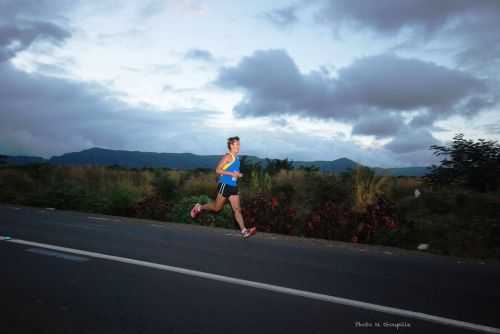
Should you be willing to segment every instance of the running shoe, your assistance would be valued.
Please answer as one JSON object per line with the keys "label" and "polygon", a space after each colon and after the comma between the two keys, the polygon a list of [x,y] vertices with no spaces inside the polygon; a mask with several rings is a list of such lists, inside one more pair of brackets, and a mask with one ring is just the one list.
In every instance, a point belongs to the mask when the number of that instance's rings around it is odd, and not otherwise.
{"label": "running shoe", "polygon": [[242,235],[244,239],[248,238],[256,234],[256,227],[251,227],[253,228],[246,229],[246,230]]}
{"label": "running shoe", "polygon": [[197,218],[200,213],[201,213],[202,209],[201,210],[201,205],[200,203],[196,203],[192,209],[190,214],[193,219]]}

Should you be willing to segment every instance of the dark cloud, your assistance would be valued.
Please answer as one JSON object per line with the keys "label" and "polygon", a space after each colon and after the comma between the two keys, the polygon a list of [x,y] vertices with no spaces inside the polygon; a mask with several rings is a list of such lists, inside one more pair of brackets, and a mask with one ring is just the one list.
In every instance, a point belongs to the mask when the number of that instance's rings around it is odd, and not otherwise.
{"label": "dark cloud", "polygon": [[13,22],[13,21],[29,19],[34,20],[60,20],[62,14],[63,14],[78,6],[81,0],[2,0],[0,3],[0,22]]}
{"label": "dark cloud", "polygon": [[[38,71],[30,74],[16,68],[8,60],[38,41],[47,41],[54,44],[60,44],[70,37],[69,29],[63,17],[72,7],[77,7],[78,1],[45,0],[0,1],[0,59],[5,61],[0,63],[0,151],[9,154],[31,154],[49,156],[96,146],[115,148],[147,148],[176,152],[179,148],[178,144],[180,136],[193,138],[183,147],[188,151],[195,151],[197,145],[203,147],[204,143],[198,139],[202,137],[198,128],[191,125],[199,122],[200,113],[209,119],[218,114],[205,110],[187,110],[163,111],[147,106],[132,106],[120,101],[122,95],[106,88],[105,84],[89,83],[54,77],[53,75],[64,75],[57,64],[45,64],[34,61]],[[159,71],[175,71],[177,66],[159,65],[153,69]],[[147,4],[150,11],[159,2],[149,1]],[[158,146],[167,144],[166,148]]]}
{"label": "dark cloud", "polygon": [[446,53],[454,58],[461,67],[487,75],[485,70],[494,71],[492,77],[497,76],[500,71],[500,41],[498,37],[500,30],[500,0],[482,0],[478,1],[462,0],[443,0],[423,3],[419,0],[379,0],[375,1],[357,0],[317,0],[315,1],[303,1],[292,7],[276,8],[268,14],[268,19],[275,18],[273,22],[280,26],[280,20],[289,25],[298,22],[297,20],[286,20],[286,13],[291,12],[296,18],[297,13],[307,11],[312,7],[314,20],[318,23],[330,27],[335,36],[341,36],[353,31],[363,31],[380,38],[405,37],[404,41],[400,41],[397,48],[413,50],[420,49],[428,42],[433,41],[447,47],[442,49],[447,49]]}
{"label": "dark cloud", "polygon": [[199,123],[200,113],[204,119],[216,117],[219,113],[199,109],[187,110],[163,111],[148,106],[134,107],[118,101],[119,95],[96,83],[86,83],[21,72],[8,63],[1,63],[0,69],[0,151],[6,153],[34,153],[44,155],[67,152],[95,146],[114,148],[127,148],[147,147],[151,142],[170,143],[171,147],[167,146],[160,150],[177,152],[179,148],[170,138],[174,137],[193,138],[191,142],[181,146],[189,151],[191,145],[204,145],[196,139],[204,137],[194,125]]}
{"label": "dark cloud", "polygon": [[184,56],[184,59],[191,60],[202,61],[211,62],[215,61],[215,59],[211,53],[209,51],[200,49],[189,49]]}
{"label": "dark cloud", "polygon": [[[461,48],[456,54],[456,60],[461,67],[473,70],[486,76],[497,77],[500,72],[500,40],[498,36],[500,35],[500,10],[496,10],[481,17],[475,17],[443,33],[443,40],[449,39],[461,41]],[[500,5],[500,1],[496,3]]]}
{"label": "dark cloud", "polygon": [[315,17],[317,22],[330,26],[337,33],[343,28],[354,30],[364,29],[381,37],[392,37],[403,32],[407,33],[408,39],[404,44],[406,48],[416,48],[421,44],[432,40],[447,44],[452,43],[456,46],[454,56],[460,65],[479,70],[486,65],[498,69],[500,65],[500,41],[498,37],[500,30],[500,0],[482,0],[478,1],[460,0],[443,0],[423,3],[417,0],[385,0],[375,1],[353,0],[331,0],[329,1],[320,1]]}
{"label": "dark cloud", "polygon": [[14,57],[20,52],[28,48],[34,43],[41,40],[48,41],[55,44],[60,44],[71,36],[69,29],[63,23],[60,15],[69,5],[69,1],[31,1],[27,0],[21,1],[10,1],[0,1],[0,62],[8,60]]}
{"label": "dark cloud", "polygon": [[[274,116],[292,114],[316,118],[328,118],[353,124],[357,133],[372,134],[382,138],[396,131],[380,125],[376,115],[391,113],[398,116],[393,116],[390,124],[394,126],[402,124],[400,116],[411,111],[415,116],[415,126],[430,126],[436,119],[444,119],[452,115],[475,115],[484,108],[493,106],[497,101],[497,97],[491,90],[488,82],[461,71],[453,70],[429,62],[404,58],[389,54],[360,58],[351,65],[338,71],[337,77],[330,76],[328,72],[318,70],[303,75],[290,57],[284,50],[256,51],[253,55],[244,58],[236,66],[222,68],[215,83],[225,89],[238,89],[243,91],[244,97],[235,107],[233,111],[240,116]],[[375,120],[374,124],[368,125],[369,119]]]}
{"label": "dark cloud", "polygon": [[430,146],[441,143],[427,130],[423,129],[413,129],[408,127],[402,127],[397,135],[388,143],[384,147],[392,152],[400,154],[429,150]]}
{"label": "dark cloud", "polygon": [[323,1],[316,15],[318,21],[336,27],[340,25],[351,24],[359,27],[363,27],[384,34],[394,34],[408,28],[431,35],[443,28],[457,17],[469,15],[480,16],[500,10],[500,3],[495,0],[470,1],[466,0],[442,0],[434,2],[423,3],[417,0],[381,0],[375,1],[353,0],[333,0],[331,1]]}
{"label": "dark cloud", "polygon": [[352,131],[352,135],[372,135],[379,139],[393,136],[399,132],[401,128],[405,125],[404,119],[400,115],[386,114],[382,114],[369,115],[365,117],[360,119],[357,123],[354,124]]}
{"label": "dark cloud", "polygon": [[445,110],[437,110],[441,107],[448,108],[455,106],[465,98],[474,97],[486,90],[486,83],[466,73],[450,69],[428,62],[412,59],[401,58],[393,55],[381,55],[358,59],[353,65],[339,71],[339,80],[342,84],[340,90],[342,95],[348,100],[353,100],[354,103],[394,110],[415,110],[421,108],[432,108],[439,112],[448,112]]}
{"label": "dark cloud", "polygon": [[299,9],[298,6],[290,6],[273,10],[265,13],[261,16],[273,24],[281,28],[288,27],[298,22],[297,10]]}
{"label": "dark cloud", "polygon": [[0,26],[0,62],[10,59],[16,56],[17,53],[26,49],[34,42],[37,40],[47,40],[58,44],[71,36],[69,32],[54,24],[46,22],[18,22],[17,24]]}

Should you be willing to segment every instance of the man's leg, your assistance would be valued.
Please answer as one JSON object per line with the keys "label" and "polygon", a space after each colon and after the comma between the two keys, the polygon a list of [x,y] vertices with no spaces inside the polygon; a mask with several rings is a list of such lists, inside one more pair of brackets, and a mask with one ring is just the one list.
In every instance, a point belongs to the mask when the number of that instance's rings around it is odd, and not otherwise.
{"label": "man's leg", "polygon": [[245,227],[243,217],[241,212],[240,201],[239,195],[233,195],[229,197],[229,200],[233,210],[235,219],[237,222],[239,226],[241,231],[245,231]]}
{"label": "man's leg", "polygon": [[204,211],[211,211],[216,213],[221,211],[223,209],[226,199],[226,198],[219,194],[214,202],[209,203],[201,206],[202,213]]}

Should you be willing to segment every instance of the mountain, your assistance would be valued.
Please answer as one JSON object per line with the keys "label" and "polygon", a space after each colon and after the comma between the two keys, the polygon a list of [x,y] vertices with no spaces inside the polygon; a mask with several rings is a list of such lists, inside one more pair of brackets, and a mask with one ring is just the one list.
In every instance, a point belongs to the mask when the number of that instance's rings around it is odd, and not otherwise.
{"label": "mountain", "polygon": [[[197,155],[189,153],[164,153],[133,151],[102,149],[104,148],[92,148],[83,151],[67,153],[59,156],[54,156],[47,160],[39,157],[14,156],[7,156],[6,160],[7,164],[14,165],[22,165],[34,163],[47,163],[55,165],[117,165],[130,168],[141,168],[143,167],[181,169],[188,170],[201,168],[208,169],[214,169],[222,155]],[[361,164],[347,158],[341,158],[331,161],[291,161],[295,167],[318,167],[320,171],[340,173],[354,169]],[[386,169],[376,167],[372,169],[379,175],[406,176],[420,176],[425,175],[427,171],[427,167],[390,168]],[[252,163],[259,163],[265,168],[269,159],[263,159],[253,156],[247,156],[248,161]]]}
{"label": "mountain", "polygon": [[292,165],[299,167],[319,167],[320,171],[329,172],[334,172],[339,173],[353,169],[354,169],[358,166],[362,166],[360,164],[347,158],[341,158],[331,161],[294,161]]}
{"label": "mountain", "polygon": [[29,156],[5,156],[4,160],[6,164],[13,165],[24,165],[40,163],[46,163],[47,161],[48,160],[41,157]]}
{"label": "mountain", "polygon": [[[294,166],[309,167],[315,166],[319,167],[320,171],[329,172],[341,173],[346,171],[353,170],[357,167],[362,165],[354,161],[347,158],[342,158],[331,161],[308,161],[310,162],[301,161],[293,162]],[[429,167],[411,167],[391,168],[369,167],[374,170],[377,175],[404,176],[422,176],[426,175],[429,171]]]}
{"label": "mountain", "polygon": [[165,167],[175,169],[185,169],[208,168],[212,169],[220,159],[220,156],[210,155],[204,156],[196,155],[189,153],[162,153],[134,151],[113,150],[98,148],[92,148],[79,152],[67,153],[60,156],[51,157],[49,163],[57,165],[118,165],[131,168],[153,167],[151,168]]}

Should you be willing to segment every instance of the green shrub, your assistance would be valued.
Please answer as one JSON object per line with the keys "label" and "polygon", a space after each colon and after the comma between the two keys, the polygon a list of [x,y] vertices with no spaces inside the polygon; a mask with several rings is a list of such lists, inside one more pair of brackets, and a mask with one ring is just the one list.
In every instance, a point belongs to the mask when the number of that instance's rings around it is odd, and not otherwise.
{"label": "green shrub", "polygon": [[[338,240],[387,245],[414,249],[421,243],[429,243],[431,252],[451,255],[500,259],[500,192],[483,193],[457,186],[431,187],[422,182],[422,178],[380,178],[367,171],[353,171],[339,175],[309,170],[289,170],[282,168],[270,174],[255,166],[248,171],[240,184],[241,203],[246,225],[258,227],[261,231]],[[229,202],[219,214],[205,213],[195,220],[190,218],[190,211],[195,202],[208,203],[216,191],[216,177],[212,171],[170,171],[162,169],[131,170],[123,168],[50,166],[43,165],[0,167],[0,202],[121,215],[231,228],[237,227]],[[416,188],[422,192],[419,198],[413,197]]]}
{"label": "green shrub", "polygon": [[212,171],[205,173],[191,173],[185,180],[182,185],[180,190],[183,196],[190,196],[211,195],[216,194],[217,188],[216,175]]}
{"label": "green shrub", "polygon": [[169,201],[175,198],[177,193],[177,185],[175,181],[169,173],[161,170],[156,170],[152,182],[153,188],[156,193],[159,194],[160,198],[166,201]]}
{"label": "green shrub", "polygon": [[107,210],[109,214],[116,215],[129,216],[132,211],[134,207],[140,199],[141,194],[133,187],[127,184],[118,184],[112,189],[108,195],[109,203]]}
{"label": "green shrub", "polygon": [[209,212],[205,212],[196,219],[191,219],[190,213],[193,206],[197,203],[205,204],[211,201],[210,197],[204,195],[199,196],[192,196],[184,197],[174,203],[169,213],[168,218],[170,221],[179,223],[196,224],[230,228],[237,226],[234,220],[231,208],[229,204],[226,204],[221,212],[214,214]]}

